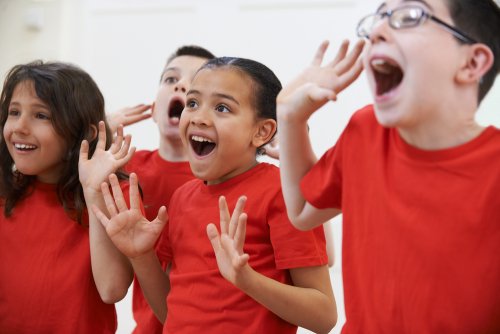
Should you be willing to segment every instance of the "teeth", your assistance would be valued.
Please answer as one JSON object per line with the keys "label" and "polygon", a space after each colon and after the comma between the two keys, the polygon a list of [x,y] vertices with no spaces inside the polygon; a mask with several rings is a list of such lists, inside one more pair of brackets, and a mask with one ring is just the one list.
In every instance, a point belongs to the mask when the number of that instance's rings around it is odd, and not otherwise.
{"label": "teeth", "polygon": [[385,74],[390,74],[393,68],[393,65],[390,64],[386,61],[382,59],[375,59],[371,61],[371,66],[379,72]]}
{"label": "teeth", "polygon": [[33,145],[21,144],[17,144],[17,142],[14,146],[18,149],[25,149],[23,150],[30,149],[34,149],[37,147]]}
{"label": "teeth", "polygon": [[191,140],[199,142],[204,142],[213,143],[213,141],[207,138],[201,137],[202,136],[197,136],[193,135],[192,137],[191,135]]}

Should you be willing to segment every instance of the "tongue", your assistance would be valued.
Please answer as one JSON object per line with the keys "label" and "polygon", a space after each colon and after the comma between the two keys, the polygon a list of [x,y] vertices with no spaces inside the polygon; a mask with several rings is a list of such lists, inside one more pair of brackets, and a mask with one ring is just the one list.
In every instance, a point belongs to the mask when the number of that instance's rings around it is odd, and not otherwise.
{"label": "tongue", "polygon": [[171,117],[173,118],[169,118],[170,123],[173,125],[178,125],[179,123],[179,119],[180,121],[179,117]]}

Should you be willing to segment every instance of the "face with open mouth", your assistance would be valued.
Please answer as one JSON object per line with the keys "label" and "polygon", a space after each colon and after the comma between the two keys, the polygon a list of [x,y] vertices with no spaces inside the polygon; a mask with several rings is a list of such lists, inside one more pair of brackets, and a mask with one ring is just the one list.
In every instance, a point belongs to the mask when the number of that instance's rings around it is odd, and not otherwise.
{"label": "face with open mouth", "polygon": [[[427,22],[419,26],[406,29],[395,29],[390,26],[386,16],[372,30],[364,59],[364,66],[370,87],[373,95],[377,119],[381,125],[389,127],[403,127],[410,128],[427,121],[435,121],[435,112],[443,100],[447,88],[451,87],[457,70],[457,56],[460,45],[451,34],[442,29],[438,25]],[[380,13],[408,4],[420,6],[451,23],[451,19],[443,0],[430,0],[425,3],[418,1],[402,1],[388,1],[378,9]]]}
{"label": "face with open mouth", "polygon": [[193,56],[180,56],[173,59],[165,68],[153,107],[153,120],[157,123],[161,137],[170,141],[180,141],[178,128],[181,115],[185,105],[185,95],[196,72],[206,61],[206,59]]}
{"label": "face with open mouth", "polygon": [[45,183],[57,183],[61,171],[64,165],[63,159],[66,153],[66,149],[65,140],[57,134],[51,122],[51,112],[45,103],[38,98],[35,92],[33,83],[29,81],[24,81],[16,86],[11,100],[9,106],[7,119],[3,129],[3,135],[9,151],[18,171],[26,175],[36,175],[37,179]]}
{"label": "face with open mouth", "polygon": [[263,144],[258,139],[259,125],[252,102],[252,80],[241,72],[230,67],[223,67],[214,69],[202,69],[196,76],[187,95],[186,106],[181,118],[180,127],[181,138],[187,150],[189,162],[194,175],[210,184],[220,183],[246,171],[256,165],[256,148]]}

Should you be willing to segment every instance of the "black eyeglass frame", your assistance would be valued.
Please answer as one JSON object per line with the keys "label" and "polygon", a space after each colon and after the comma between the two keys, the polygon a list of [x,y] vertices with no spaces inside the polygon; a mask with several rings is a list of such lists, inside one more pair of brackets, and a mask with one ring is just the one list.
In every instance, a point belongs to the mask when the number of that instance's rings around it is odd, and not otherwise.
{"label": "black eyeglass frame", "polygon": [[[388,18],[389,25],[396,30],[411,28],[416,27],[422,25],[425,21],[430,19],[441,26],[450,33],[456,38],[460,41],[466,44],[474,44],[478,43],[476,40],[468,36],[456,28],[448,24],[430,13],[424,9],[420,7],[416,6],[402,6],[392,10],[388,10],[384,12],[379,12],[372,14],[367,15],[360,20],[357,26],[356,32],[359,38],[364,38],[369,39],[369,35],[360,33],[360,28],[367,19],[372,18],[379,17],[378,22],[382,20],[386,17]],[[401,27],[394,25],[391,19],[393,14],[394,13],[407,8],[417,9],[421,12],[421,16],[417,22],[414,26]]]}

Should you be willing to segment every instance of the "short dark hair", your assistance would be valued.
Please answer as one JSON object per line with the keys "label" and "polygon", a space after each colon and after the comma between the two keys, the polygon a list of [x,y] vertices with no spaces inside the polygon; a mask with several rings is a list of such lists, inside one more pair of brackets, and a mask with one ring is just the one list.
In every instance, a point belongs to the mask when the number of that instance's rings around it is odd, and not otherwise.
{"label": "short dark hair", "polygon": [[483,77],[479,89],[478,104],[481,102],[491,88],[500,70],[500,9],[494,0],[447,0],[446,3],[455,26],[462,31],[479,42],[485,44],[490,48],[494,56],[494,62],[492,67]]}
{"label": "short dark hair", "polygon": [[168,57],[164,68],[161,74],[160,81],[162,80],[165,70],[170,62],[176,58],[182,56],[191,56],[209,60],[215,58],[215,55],[206,49],[202,47],[195,45],[185,45],[180,47],[173,53]]}
{"label": "short dark hair", "polygon": [[[99,122],[105,120],[104,98],[95,82],[88,73],[76,66],[68,63],[35,61],[30,63],[17,65],[10,70],[5,79],[0,99],[0,127],[4,127],[8,117],[9,108],[15,88],[20,84],[27,82],[32,82],[37,97],[47,105],[51,113],[51,121],[55,131],[66,141],[67,151],[64,160],[65,164],[57,184],[57,193],[63,207],[70,217],[81,224],[83,211],[86,207],[82,187],[79,180],[78,169],[79,154],[81,142],[85,139],[89,141],[89,156],[94,153],[98,139],[95,135]],[[1,134],[0,139],[0,196],[2,200],[3,212],[6,217],[10,216],[17,202],[27,195],[37,176],[23,174],[18,171],[13,171],[14,162],[8,151],[5,138]],[[111,145],[111,132],[106,123],[107,147]],[[123,179],[126,175],[119,172],[119,178]]]}
{"label": "short dark hair", "polygon": [[[263,64],[253,60],[243,58],[231,57],[220,57],[207,61],[198,71],[205,69],[211,69],[225,67],[231,67],[241,72],[250,78],[254,84],[252,88],[254,94],[253,105],[257,112],[256,117],[258,119],[272,119],[276,121],[276,100],[278,95],[282,88],[281,83],[273,71]],[[262,148],[259,148],[258,153],[262,153]]]}

